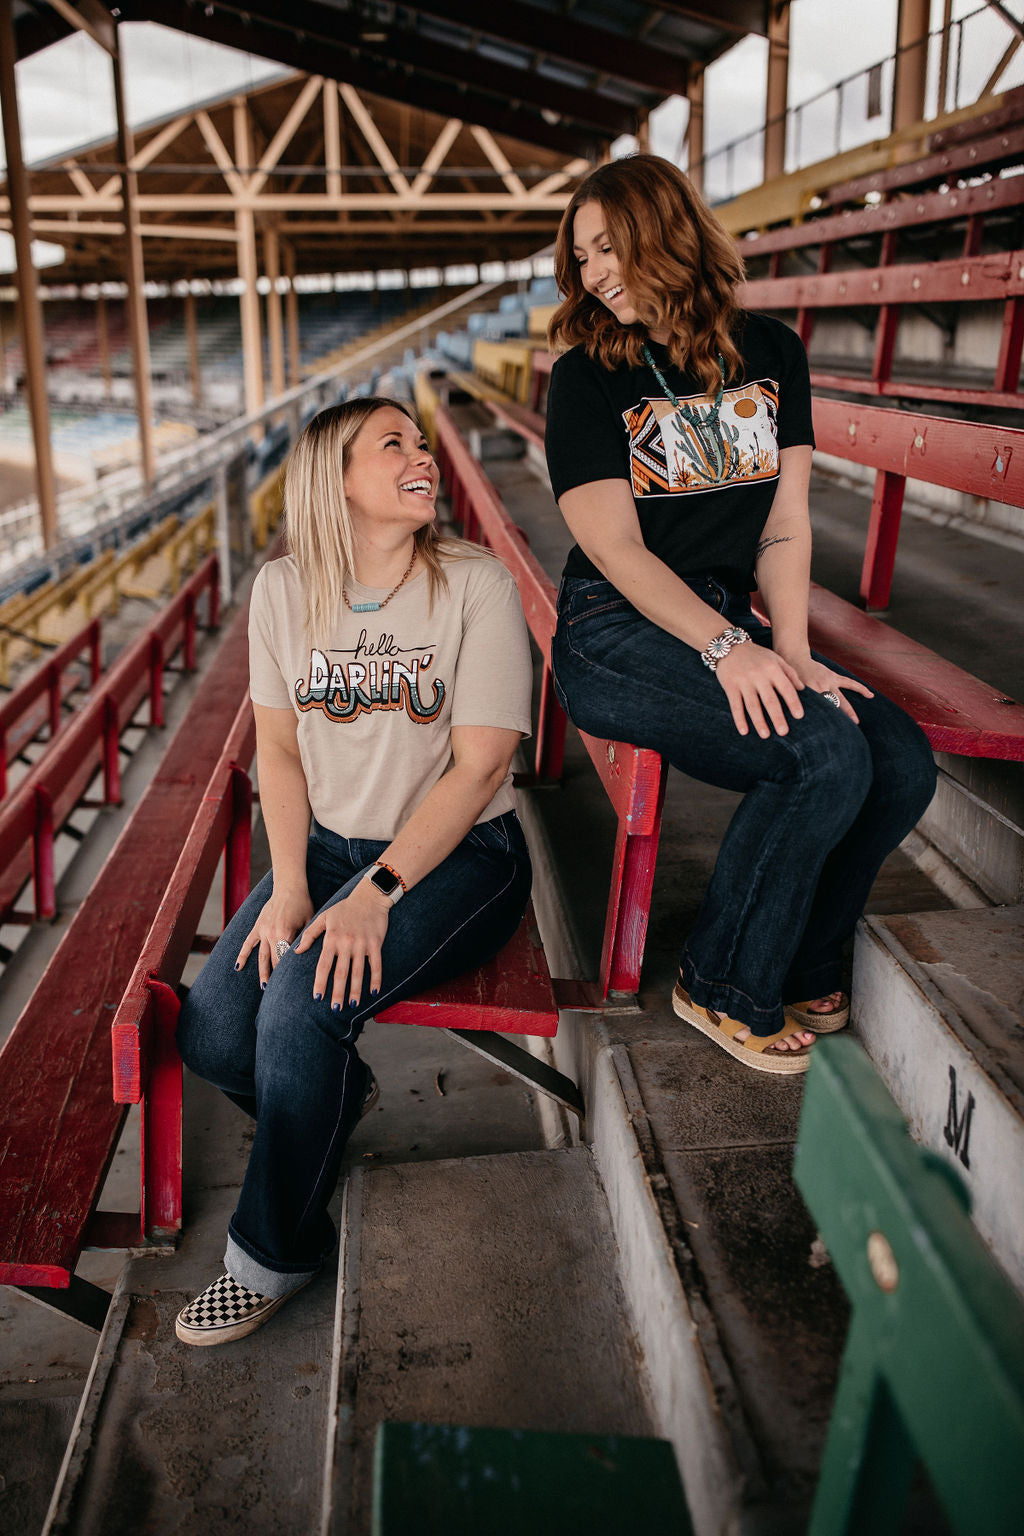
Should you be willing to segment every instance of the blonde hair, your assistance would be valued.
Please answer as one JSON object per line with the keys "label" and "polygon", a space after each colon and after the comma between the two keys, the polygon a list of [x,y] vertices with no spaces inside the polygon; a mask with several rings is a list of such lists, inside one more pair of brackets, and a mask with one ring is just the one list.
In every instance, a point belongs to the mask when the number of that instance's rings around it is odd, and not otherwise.
{"label": "blonde hair", "polygon": [[[346,450],[373,414],[386,407],[397,409],[419,428],[418,420],[406,403],[384,397],[357,397],[321,411],[307,423],[291,452],[285,472],[284,495],[286,548],[296,561],[306,597],[306,623],[309,634],[320,633],[333,622],[343,605],[343,585],[356,566],[354,534],[343,485]],[[430,605],[439,593],[449,591],[442,558],[459,558],[484,551],[441,536],[432,522],[414,532],[416,550],[428,571]]]}
{"label": "blonde hair", "polygon": [[[743,261],[734,242],[683,173],[668,161],[650,154],[638,154],[600,166],[578,187],[562,218],[556,241],[555,273],[563,300],[549,324],[549,347],[568,347],[582,343],[590,357],[609,370],[621,365],[642,366],[642,348],[649,330],[669,331],[668,352],[676,366],[693,371],[712,394],[721,382],[718,354],[725,360],[727,378],[738,376],[743,364],[733,335],[741,315],[734,292],[744,275]],[[588,201],[601,205],[606,233],[617,258],[623,282],[641,319],[633,325],[622,325],[598,298],[585,289],[574,248],[573,225],[577,210]]]}

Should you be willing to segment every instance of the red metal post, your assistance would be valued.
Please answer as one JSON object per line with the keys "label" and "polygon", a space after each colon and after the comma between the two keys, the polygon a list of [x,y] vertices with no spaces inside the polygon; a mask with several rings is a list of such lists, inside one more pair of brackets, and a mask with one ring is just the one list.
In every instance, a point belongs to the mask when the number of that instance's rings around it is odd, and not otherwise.
{"label": "red metal post", "polygon": [[6,728],[0,724],[0,798],[6,795],[7,789],[7,743]]}
{"label": "red metal post", "polygon": [[56,914],[54,844],[54,823],[52,798],[46,786],[37,785],[35,793],[36,821],[33,840],[33,885],[35,904],[35,915],[37,920],[51,920]]}
{"label": "red metal post", "polygon": [[232,764],[231,773],[232,816],[225,844],[224,883],[224,899],[223,906],[225,927],[248,895],[251,887],[252,799],[252,784],[248,773],[236,764]]}
{"label": "red metal post", "polygon": [[147,983],[152,1000],[148,1071],[143,1065],[143,1094],[141,1102],[141,1177],[140,1218],[143,1237],[149,1240],[173,1239],[180,1231],[182,1223],[182,1066],[175,1039],[180,1004],[175,989],[151,975]]}
{"label": "red metal post", "polygon": [[89,628],[90,685],[94,687],[100,676],[102,668],[101,647],[101,621],[97,618],[92,621]]}
{"label": "red metal post", "polygon": [[1000,345],[995,381],[995,390],[1016,393],[1019,387],[1024,336],[1024,301],[1018,296],[1007,299],[1004,308]]}
{"label": "red metal post", "polygon": [[164,666],[163,640],[159,634],[151,633],[149,643],[150,699],[150,725],[160,727],[164,726],[163,692]]}
{"label": "red metal post", "polygon": [[182,647],[182,667],[185,672],[194,672],[196,664],[196,595],[191,591],[186,593],[183,621],[184,625]]}
{"label": "red metal post", "polygon": [[62,668],[52,661],[48,666],[47,677],[49,738],[53,740],[60,728],[61,720]]}
{"label": "red metal post", "polygon": [[566,717],[554,692],[551,669],[546,663],[543,672],[539,711],[535,763],[535,775],[538,781],[555,781],[561,778],[563,769],[566,726]]}
{"label": "red metal post", "polygon": [[116,698],[109,694],[104,697],[103,708],[103,763],[104,803],[112,805],[121,803],[122,797],[119,754],[120,728],[119,710]]}
{"label": "red metal post", "polygon": [[860,585],[860,594],[868,610],[886,609],[889,602],[906,482],[905,476],[880,469],[876,477]]}
{"label": "red metal post", "polygon": [[639,987],[650,909],[668,764],[663,764],[653,833],[643,835],[631,834],[626,819],[619,822],[614,856],[611,886],[601,958],[600,979],[603,996],[612,991],[636,993]]}
{"label": "red metal post", "polygon": [[980,254],[984,219],[982,214],[975,213],[970,215],[967,221],[962,254],[964,258],[972,258]]}
{"label": "red metal post", "polygon": [[876,329],[875,348],[871,376],[876,383],[887,383],[890,379],[901,310],[901,306],[893,304],[880,306]]}
{"label": "red metal post", "polygon": [[218,629],[220,622],[220,585],[219,562],[216,558],[211,568],[207,602],[207,628],[212,631]]}

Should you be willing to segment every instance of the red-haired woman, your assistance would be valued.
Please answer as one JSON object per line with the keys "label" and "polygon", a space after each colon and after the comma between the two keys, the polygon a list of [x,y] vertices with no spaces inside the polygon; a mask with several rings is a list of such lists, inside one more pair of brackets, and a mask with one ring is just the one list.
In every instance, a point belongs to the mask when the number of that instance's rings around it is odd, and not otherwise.
{"label": "red-haired woman", "polygon": [[[563,216],[556,248],[556,273],[564,299],[551,321],[550,345],[570,349],[553,367],[548,405],[547,448],[552,487],[576,544],[565,563],[552,656],[556,687],[570,717],[584,731],[652,748],[696,779],[745,794],[726,834],[708,890],[682,952],[674,1011],[750,1067],[781,1074],[805,1071],[816,1034],[841,1028],[849,1016],[849,999],[841,992],[843,953],[881,863],[919,819],[934,792],[935,766],[925,737],[906,713],[809,648],[807,625],[811,536],[807,497],[813,442],[808,361],[798,336],[776,319],[740,310],[735,295],[744,270],[735,245],[680,171],[657,156],[639,155],[602,166],[583,182]],[[749,594],[757,587],[772,628],[753,617]]]}

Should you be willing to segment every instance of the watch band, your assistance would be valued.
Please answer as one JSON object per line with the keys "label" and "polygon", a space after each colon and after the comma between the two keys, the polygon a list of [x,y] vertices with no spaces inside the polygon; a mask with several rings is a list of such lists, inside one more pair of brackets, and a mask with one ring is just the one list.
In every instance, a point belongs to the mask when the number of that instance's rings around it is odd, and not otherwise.
{"label": "watch band", "polygon": [[404,882],[395,870],[379,861],[374,864],[365,877],[372,883],[379,892],[387,898],[392,905],[396,904],[406,892],[406,887]]}

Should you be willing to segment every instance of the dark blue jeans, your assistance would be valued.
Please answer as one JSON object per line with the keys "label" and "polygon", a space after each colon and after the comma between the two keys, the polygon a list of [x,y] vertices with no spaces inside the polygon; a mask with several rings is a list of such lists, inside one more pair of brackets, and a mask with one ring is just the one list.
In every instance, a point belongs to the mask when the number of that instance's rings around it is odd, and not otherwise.
{"label": "dark blue jeans", "polygon": [[[859,727],[809,687],[800,692],[805,716],[791,721],[787,736],[737,733],[723,687],[694,650],[645,618],[608,582],[568,577],[562,584],[552,660],[557,695],[573,722],[587,733],[653,749],[692,778],[745,794],[727,830],[705,898],[681,955],[682,980],[696,1002],[748,1024],[754,1034],[770,1035],[783,1027],[782,1004],[826,995],[841,985],[843,944],[852,933],[881,864],[921,817],[935,791],[935,765],[927,739],[906,713],[883,696],[849,696],[860,719]],[[770,648],[770,632],[752,614],[748,597],[729,593],[709,577],[688,582],[699,597],[723,613],[723,624],[745,627],[755,642]]]}
{"label": "dark blue jeans", "polygon": [[[230,1224],[226,1266],[235,1279],[260,1295],[283,1296],[314,1273],[335,1244],[335,1230],[327,1212],[347,1140],[358,1119],[371,1075],[354,1044],[373,1013],[480,965],[497,953],[515,932],[525,912],[531,885],[530,858],[517,816],[510,812],[474,827],[450,855],[394,905],[382,951],[382,981],[379,996],[370,999],[366,980],[359,1004],[332,1012],[330,985],[321,1003],[313,1000],[313,982],[323,940],[300,955],[290,950],[277,964],[265,991],[261,991],[256,950],[239,973],[234,968],[238,952],[272,890],[272,873],[258,884],[228,925],[190,991],[179,1018],[178,1042],[183,1060],[194,1072],[216,1085],[256,1119],[255,1137],[238,1204]],[[307,879],[314,908],[321,911],[345,897],[387,845],[382,841],[345,839],[313,822],[307,853]]]}

